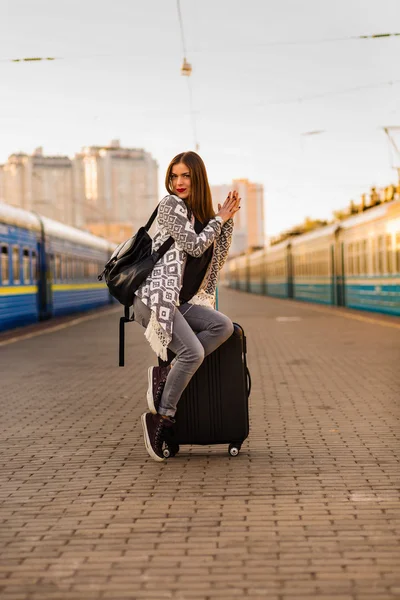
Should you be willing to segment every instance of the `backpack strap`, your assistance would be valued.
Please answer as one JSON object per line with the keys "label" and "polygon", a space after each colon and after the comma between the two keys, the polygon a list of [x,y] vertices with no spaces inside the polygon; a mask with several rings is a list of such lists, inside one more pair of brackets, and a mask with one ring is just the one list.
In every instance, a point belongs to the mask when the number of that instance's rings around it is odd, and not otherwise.
{"label": "backpack strap", "polygon": [[[157,260],[163,256],[169,249],[173,244],[175,240],[171,237],[169,237],[160,247],[157,251],[156,250],[158,256]],[[157,215],[158,211],[159,205],[157,205],[145,226],[145,230],[148,231],[152,225]]]}
{"label": "backpack strap", "polygon": [[157,260],[163,256],[169,249],[173,244],[175,241],[173,237],[169,237],[160,247],[156,252],[156,253],[158,256]]}
{"label": "backpack strap", "polygon": [[[124,305],[124,316],[120,318],[119,327],[119,366],[123,367],[125,363],[124,361],[125,355],[125,325],[127,322],[134,321],[134,315],[130,316],[130,307]],[[172,246],[175,241],[171,235],[160,247],[154,254],[156,255],[158,261],[168,250]],[[157,205],[145,226],[145,230],[148,231],[153,223],[157,215],[158,211],[158,205]]]}
{"label": "backpack strap", "polygon": [[145,230],[148,231],[152,225],[157,215],[158,211],[159,205],[157,205],[145,226]]}

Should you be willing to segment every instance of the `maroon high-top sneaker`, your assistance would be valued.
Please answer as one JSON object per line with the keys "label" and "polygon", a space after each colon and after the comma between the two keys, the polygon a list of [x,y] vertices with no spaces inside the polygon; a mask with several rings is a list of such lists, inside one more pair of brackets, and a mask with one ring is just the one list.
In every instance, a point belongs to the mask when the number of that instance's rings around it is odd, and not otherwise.
{"label": "maroon high-top sneaker", "polygon": [[147,400],[149,409],[152,414],[157,414],[162,394],[168,374],[170,370],[169,366],[165,367],[155,366],[148,369],[148,381]]}
{"label": "maroon high-top sneaker", "polygon": [[166,430],[174,425],[175,421],[171,417],[163,418],[163,416],[158,414],[155,415],[148,412],[141,416],[145,445],[148,453],[153,460],[161,462],[165,460],[162,448]]}

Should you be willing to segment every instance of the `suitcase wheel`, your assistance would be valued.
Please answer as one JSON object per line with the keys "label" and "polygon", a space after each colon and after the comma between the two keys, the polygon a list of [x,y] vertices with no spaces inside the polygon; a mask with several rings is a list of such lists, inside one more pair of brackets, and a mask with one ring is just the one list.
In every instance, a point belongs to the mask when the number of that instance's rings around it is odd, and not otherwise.
{"label": "suitcase wheel", "polygon": [[165,444],[163,451],[163,454],[164,458],[168,458],[173,457],[179,452],[179,445],[177,444]]}
{"label": "suitcase wheel", "polygon": [[241,444],[233,443],[229,445],[228,451],[230,455],[230,456],[234,457],[238,455],[241,448]]}

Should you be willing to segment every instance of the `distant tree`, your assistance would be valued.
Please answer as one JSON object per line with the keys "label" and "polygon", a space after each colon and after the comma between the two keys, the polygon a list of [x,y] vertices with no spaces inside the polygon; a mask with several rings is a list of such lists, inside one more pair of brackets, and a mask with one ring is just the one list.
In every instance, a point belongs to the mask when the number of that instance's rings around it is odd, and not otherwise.
{"label": "distant tree", "polygon": [[340,221],[345,219],[348,218],[349,214],[347,210],[335,210],[337,211],[333,211],[333,216],[334,214],[335,219]]}
{"label": "distant tree", "polygon": [[312,231],[313,230],[324,226],[328,224],[326,220],[312,219],[310,217],[306,217],[305,221],[304,222],[301,226],[304,232]]}
{"label": "distant tree", "polygon": [[390,201],[394,199],[396,191],[396,187],[392,184],[389,185],[389,186],[385,188],[384,193],[384,200],[386,201]]}
{"label": "distant tree", "polygon": [[374,206],[380,204],[381,201],[378,193],[375,187],[372,187],[370,191],[370,206]]}
{"label": "distant tree", "polygon": [[349,212],[350,210],[350,215],[353,215],[358,213],[359,211],[359,206],[355,204],[354,200],[351,200],[350,203]]}
{"label": "distant tree", "polygon": [[367,206],[367,196],[365,193],[361,195],[361,209],[362,211],[366,210]]}

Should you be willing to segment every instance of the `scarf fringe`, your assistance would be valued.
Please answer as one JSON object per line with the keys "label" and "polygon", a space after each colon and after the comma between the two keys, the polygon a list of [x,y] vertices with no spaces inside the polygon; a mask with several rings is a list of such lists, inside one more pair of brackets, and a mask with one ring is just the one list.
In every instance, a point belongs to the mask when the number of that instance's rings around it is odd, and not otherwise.
{"label": "scarf fringe", "polygon": [[215,305],[215,296],[208,294],[205,292],[200,292],[194,296],[189,300],[188,304],[198,305],[208,307],[214,309]]}
{"label": "scarf fringe", "polygon": [[144,334],[149,343],[152,349],[161,360],[166,361],[168,360],[167,347],[170,341],[166,333],[157,321],[155,313],[151,310],[151,315],[149,323],[146,329]]}

